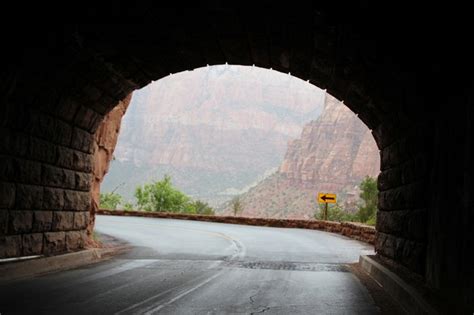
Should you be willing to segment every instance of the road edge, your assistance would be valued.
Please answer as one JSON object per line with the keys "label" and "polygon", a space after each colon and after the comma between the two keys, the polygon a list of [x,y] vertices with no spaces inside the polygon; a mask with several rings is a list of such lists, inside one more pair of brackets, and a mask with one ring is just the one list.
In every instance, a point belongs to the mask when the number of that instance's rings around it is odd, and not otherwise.
{"label": "road edge", "polygon": [[82,266],[91,264],[106,260],[127,250],[127,246],[118,246],[120,247],[104,248],[95,248],[59,255],[39,258],[23,261],[12,262],[3,264],[0,265],[0,283],[4,283],[8,282],[41,275],[53,272],[62,271],[75,268]]}
{"label": "road edge", "polygon": [[361,255],[359,259],[359,264],[363,270],[382,286],[387,293],[408,313],[413,314],[439,314],[439,312],[432,307],[422,296],[417,290],[387,268],[366,255]]}

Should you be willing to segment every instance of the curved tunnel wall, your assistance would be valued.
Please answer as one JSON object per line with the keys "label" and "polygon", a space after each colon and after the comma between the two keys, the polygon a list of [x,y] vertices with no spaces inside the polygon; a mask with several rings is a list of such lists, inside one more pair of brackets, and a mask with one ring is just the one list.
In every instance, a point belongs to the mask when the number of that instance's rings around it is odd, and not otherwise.
{"label": "curved tunnel wall", "polygon": [[[377,223],[376,252],[423,276],[428,284],[451,296],[461,295],[465,303],[472,292],[472,268],[463,258],[463,253],[473,248],[470,229],[472,221],[472,165],[472,127],[472,80],[456,84],[456,94],[449,92],[455,83],[439,80],[456,74],[453,64],[444,64],[440,51],[433,53],[427,42],[422,45],[405,33],[390,28],[390,21],[378,28],[367,28],[348,16],[344,23],[330,11],[300,10],[260,15],[220,9],[201,11],[199,15],[179,10],[180,19],[175,19],[177,12],[150,11],[149,15],[160,17],[146,25],[118,25],[112,26],[82,25],[34,30],[7,38],[13,47],[4,64],[5,74],[0,81],[2,92],[0,158],[0,256],[5,257],[36,254],[49,254],[82,248],[87,240],[86,231],[91,200],[93,137],[104,116],[132,91],[169,74],[206,65],[229,63],[270,68],[291,74],[323,88],[349,106],[372,131],[381,153],[381,172],[379,176],[379,209]],[[460,114],[459,119],[445,114],[445,107]],[[454,197],[448,200],[441,197],[448,191]],[[456,151],[445,143],[453,143],[455,138]],[[411,46],[409,53],[401,43]]]}

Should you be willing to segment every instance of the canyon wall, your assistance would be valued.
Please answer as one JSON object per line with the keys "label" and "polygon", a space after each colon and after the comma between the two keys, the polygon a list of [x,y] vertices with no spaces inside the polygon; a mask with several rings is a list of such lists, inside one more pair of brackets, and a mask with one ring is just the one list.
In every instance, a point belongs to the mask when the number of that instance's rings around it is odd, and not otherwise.
{"label": "canyon wall", "polygon": [[[365,176],[377,177],[379,170],[380,161],[378,149],[370,131],[360,120],[360,119],[343,104],[331,96],[326,94],[324,110],[319,118],[305,125],[299,139],[289,141],[287,150],[284,159],[277,172],[264,180],[241,197],[244,207],[242,215],[249,216],[284,218],[297,218],[308,219],[313,217],[315,211],[319,211],[316,201],[317,192],[336,193],[341,204],[350,211],[355,210],[359,192],[358,185]],[[231,214],[231,203],[226,203],[221,209],[221,213]]]}

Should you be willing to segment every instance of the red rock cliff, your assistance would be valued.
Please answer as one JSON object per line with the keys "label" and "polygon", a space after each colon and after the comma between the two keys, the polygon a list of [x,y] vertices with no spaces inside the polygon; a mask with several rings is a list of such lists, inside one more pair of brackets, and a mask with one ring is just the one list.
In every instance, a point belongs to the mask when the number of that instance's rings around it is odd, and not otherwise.
{"label": "red rock cliff", "polygon": [[300,138],[290,142],[283,162],[279,169],[279,173],[293,185],[303,188],[316,188],[326,191],[338,191],[348,185],[357,185],[364,176],[369,175],[374,177],[378,174],[380,161],[377,147],[369,129],[357,117],[353,112],[332,96],[326,95],[325,107],[322,115],[316,120],[309,123],[304,127]]}
{"label": "red rock cliff", "polygon": [[[308,219],[312,217],[318,206],[315,199],[318,192],[336,193],[340,202],[345,205],[346,209],[354,210],[359,191],[357,186],[366,175],[374,177],[378,175],[380,163],[378,149],[369,129],[362,123],[358,117],[343,104],[331,96],[326,94],[324,110],[319,118],[305,125],[299,139],[289,141],[284,160],[276,173],[261,182],[241,197],[244,207],[243,215],[248,216],[283,218]],[[223,213],[232,213],[228,203],[224,208]]]}
{"label": "red rock cliff", "polygon": [[92,232],[95,220],[95,214],[99,204],[100,192],[100,186],[109,169],[110,162],[113,158],[113,154],[115,149],[120,129],[122,119],[130,103],[132,94],[131,94],[116,105],[104,118],[95,135],[94,150],[93,179],[91,192],[92,194],[92,203],[90,211],[90,216],[88,230],[89,236]]}

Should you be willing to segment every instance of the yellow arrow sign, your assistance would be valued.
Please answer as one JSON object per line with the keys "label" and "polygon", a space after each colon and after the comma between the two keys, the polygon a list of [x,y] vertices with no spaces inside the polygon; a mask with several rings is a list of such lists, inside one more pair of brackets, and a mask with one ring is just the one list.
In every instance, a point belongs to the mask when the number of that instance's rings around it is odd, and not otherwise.
{"label": "yellow arrow sign", "polygon": [[321,203],[336,203],[336,194],[320,193],[318,193],[318,202]]}

